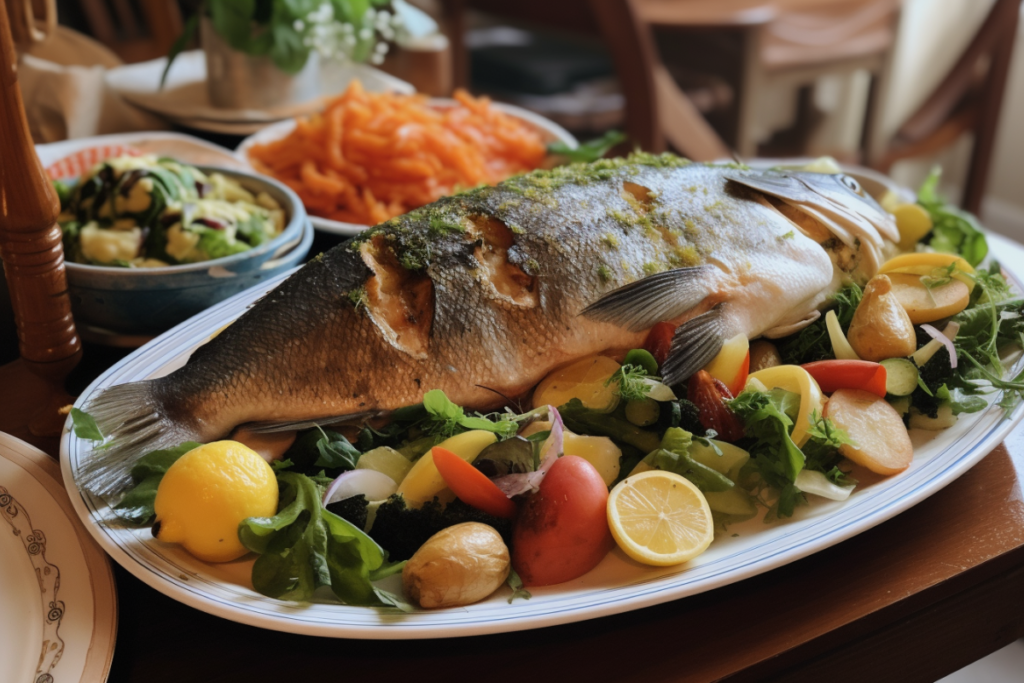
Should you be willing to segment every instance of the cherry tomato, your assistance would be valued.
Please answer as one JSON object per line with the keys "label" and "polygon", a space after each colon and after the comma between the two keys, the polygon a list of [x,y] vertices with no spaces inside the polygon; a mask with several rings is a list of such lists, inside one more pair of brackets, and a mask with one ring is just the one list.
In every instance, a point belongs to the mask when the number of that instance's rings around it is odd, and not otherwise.
{"label": "cherry tomato", "polygon": [[572,580],[588,572],[605,557],[613,542],[607,521],[607,488],[599,473],[589,462],[577,456],[567,455],[561,457],[547,472],[537,492],[531,495],[522,506],[513,530],[512,559],[513,567],[527,586],[545,586]]}

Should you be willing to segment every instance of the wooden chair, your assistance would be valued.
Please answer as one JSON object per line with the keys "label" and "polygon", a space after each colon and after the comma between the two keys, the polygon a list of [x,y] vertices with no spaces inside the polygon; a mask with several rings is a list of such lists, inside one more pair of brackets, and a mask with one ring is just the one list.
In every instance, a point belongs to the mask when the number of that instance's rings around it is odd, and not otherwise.
{"label": "wooden chair", "polygon": [[527,22],[600,35],[612,54],[616,70],[626,96],[626,132],[631,142],[648,151],[661,152],[669,144],[693,160],[709,160],[729,156],[729,150],[668,72],[657,53],[650,27],[638,14],[636,0],[560,0],[554,3],[531,0],[509,3],[498,0],[444,0],[443,4],[452,46],[456,84],[465,84],[468,70],[464,37],[466,29],[465,10],[470,7]]}
{"label": "wooden chair", "polygon": [[873,146],[869,164],[887,174],[894,163],[902,159],[931,155],[949,146],[965,133],[973,133],[973,147],[961,204],[968,212],[979,213],[984,196],[1021,7],[1021,0],[996,0],[981,27],[958,61],[925,102],[897,131],[892,139]]}
{"label": "wooden chair", "polygon": [[[684,39],[710,32],[729,32],[739,34],[742,63],[738,96],[739,108],[735,129],[735,148],[742,157],[756,157],[759,143],[766,135],[762,121],[768,93],[774,89],[813,86],[818,79],[827,75],[849,76],[858,71],[871,73],[874,92],[883,91],[887,80],[901,0],[717,0],[680,2],[675,0],[635,0],[640,21]],[[859,116],[861,129],[873,125],[865,104],[851,101],[836,107],[838,117]],[[853,145],[860,146],[860,138]]]}

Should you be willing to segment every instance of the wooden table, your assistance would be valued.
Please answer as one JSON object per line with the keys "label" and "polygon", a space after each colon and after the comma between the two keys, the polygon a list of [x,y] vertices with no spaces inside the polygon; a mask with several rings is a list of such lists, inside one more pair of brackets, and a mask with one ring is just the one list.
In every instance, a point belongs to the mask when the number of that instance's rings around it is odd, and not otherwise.
{"label": "wooden table", "polygon": [[[327,680],[487,681],[521,683],[524,679],[578,681],[767,681],[932,681],[974,661],[1024,635],[1024,425],[979,464],[943,490],[903,514],[848,541],[787,566],[725,588],[627,614],[534,631],[454,640],[404,641],[331,640],[266,631],[211,616],[171,600],[116,567],[121,618],[110,683],[310,681]],[[82,364],[71,379],[78,389],[127,352],[87,346]],[[993,251],[1024,273],[1024,248],[993,237]],[[1,386],[0,407],[19,396],[19,386]],[[316,246],[330,246],[322,235]]]}

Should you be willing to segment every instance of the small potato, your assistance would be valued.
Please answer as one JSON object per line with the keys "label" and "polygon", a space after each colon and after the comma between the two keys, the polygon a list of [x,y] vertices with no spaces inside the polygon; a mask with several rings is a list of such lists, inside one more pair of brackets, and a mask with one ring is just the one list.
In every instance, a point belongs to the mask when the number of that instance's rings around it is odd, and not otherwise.
{"label": "small potato", "polygon": [[940,285],[929,290],[922,282],[920,274],[891,273],[887,275],[892,283],[892,293],[907,313],[909,318],[913,324],[929,323],[955,315],[965,309],[970,301],[970,288],[959,279],[951,279],[948,283]]}
{"label": "small potato", "polygon": [[464,606],[477,602],[489,596],[506,581],[510,568],[510,554],[500,535],[491,527],[482,523],[468,522],[446,528],[431,537],[408,561],[402,572],[404,591],[409,598],[425,609]]}
{"label": "small potato", "polygon": [[901,472],[911,465],[914,456],[913,446],[900,414],[883,398],[865,391],[848,389],[839,389],[833,393],[824,410],[824,416],[846,432],[853,443],[840,446],[840,454],[878,474],[889,475]]}
{"label": "small potato", "polygon": [[891,291],[892,283],[887,275],[877,275],[868,282],[865,288],[863,297],[854,314],[847,336],[849,343],[861,359],[876,362],[889,358],[910,356],[916,349],[916,335],[910,318]]}

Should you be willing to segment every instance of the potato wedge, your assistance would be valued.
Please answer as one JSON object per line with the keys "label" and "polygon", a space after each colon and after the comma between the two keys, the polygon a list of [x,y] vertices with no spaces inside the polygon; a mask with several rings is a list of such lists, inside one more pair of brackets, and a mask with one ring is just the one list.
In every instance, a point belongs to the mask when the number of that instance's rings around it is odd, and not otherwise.
{"label": "potato wedge", "polygon": [[970,300],[970,290],[966,284],[954,278],[948,283],[929,289],[922,283],[921,276],[914,274],[890,273],[888,276],[892,284],[891,292],[906,312],[913,324],[930,323],[957,314],[966,308]]}
{"label": "potato wedge", "polygon": [[833,393],[824,410],[824,416],[848,434],[853,443],[841,446],[840,454],[878,474],[891,475],[904,471],[912,463],[914,452],[909,435],[898,412],[883,398],[865,391],[848,389],[840,389]]}

